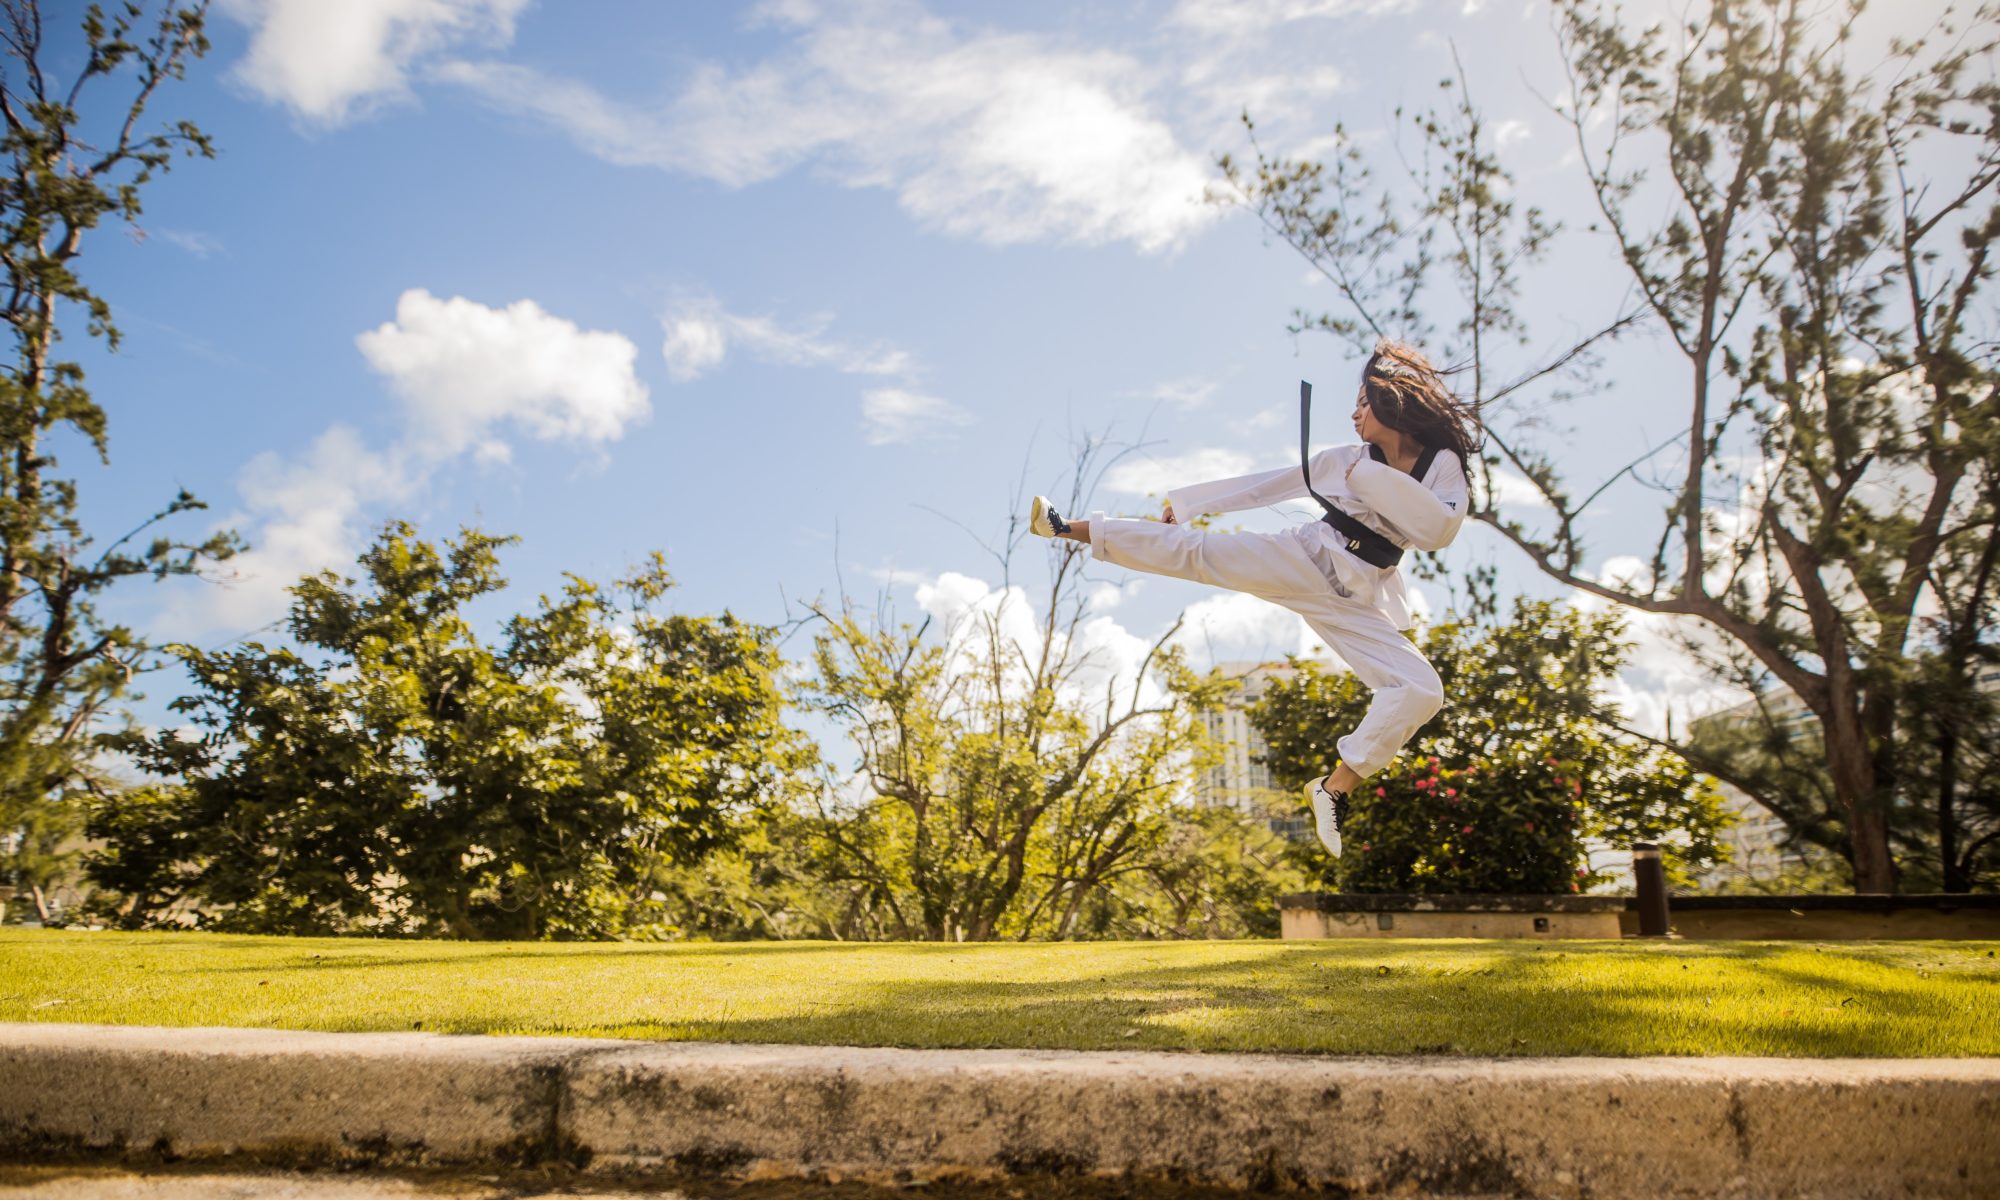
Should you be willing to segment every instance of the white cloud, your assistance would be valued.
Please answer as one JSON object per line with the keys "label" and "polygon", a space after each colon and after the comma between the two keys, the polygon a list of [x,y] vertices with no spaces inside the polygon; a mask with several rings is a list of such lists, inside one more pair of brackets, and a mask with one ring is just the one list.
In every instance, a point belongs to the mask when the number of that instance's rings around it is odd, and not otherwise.
{"label": "white cloud", "polygon": [[1106,473],[1102,486],[1114,493],[1144,496],[1162,496],[1174,487],[1226,478],[1247,473],[1253,468],[1254,462],[1250,456],[1238,451],[1208,448],[1177,456],[1157,457],[1149,456],[1117,464]]}
{"label": "white cloud", "polygon": [[215,584],[189,584],[174,591],[157,625],[168,637],[192,638],[220,629],[239,634],[265,626],[283,615],[290,601],[286,591],[305,575],[352,562],[361,548],[358,522],[365,505],[407,500],[417,486],[401,454],[371,452],[353,429],[337,425],[325,430],[304,454],[292,460],[267,451],[244,466],[237,485],[245,508],[218,523],[224,527],[249,528],[252,548],[221,566]]}
{"label": "white cloud", "polygon": [[1215,381],[1196,378],[1185,378],[1163,382],[1144,394],[1146,398],[1166,403],[1183,410],[1196,408],[1203,405],[1213,396],[1218,386]]}
{"label": "white cloud", "polygon": [[973,418],[963,410],[947,401],[901,389],[891,388],[868,391],[863,398],[864,439],[871,445],[897,444],[942,435],[948,430],[970,424]]}
{"label": "white cloud", "polygon": [[1168,19],[1169,23],[1186,27],[1205,35],[1241,39],[1264,35],[1280,27],[1301,21],[1365,14],[1371,15],[1406,10],[1414,6],[1414,0],[1181,0]]}
{"label": "white cloud", "polygon": [[357,112],[407,95],[409,72],[422,61],[461,44],[504,46],[513,39],[515,19],[531,0],[221,0],[220,11],[251,29],[250,47],[233,74],[264,99],[284,104],[304,118],[326,124],[339,124]]}
{"label": "white cloud", "polygon": [[727,330],[721,322],[713,317],[691,313],[662,318],[667,335],[661,349],[671,377],[678,382],[689,381],[723,364],[727,351]]}
{"label": "white cloud", "polygon": [[1297,614],[1262,599],[1243,593],[1226,592],[1197,601],[1183,613],[1183,625],[1173,640],[1186,648],[1193,663],[1204,666],[1227,661],[1279,661],[1291,654],[1325,657],[1327,649]]}
{"label": "white cloud", "polygon": [[[948,571],[934,581],[917,587],[916,601],[940,629],[959,669],[977,669],[988,653],[989,639],[997,638],[1009,664],[1004,686],[1017,691],[1027,688],[1027,664],[1041,661],[1044,628],[1024,588],[1016,585],[996,589],[983,580]],[[1140,678],[1140,669],[1152,644],[1106,615],[1091,615],[1082,620],[1068,638],[1058,630],[1052,658],[1066,665],[1058,689],[1065,699],[1100,706],[1108,697],[1115,708],[1130,704],[1135,690],[1145,703],[1160,698],[1158,681]]]}
{"label": "white cloud", "polygon": [[897,380],[900,386],[870,389],[862,395],[862,433],[868,445],[887,445],[940,436],[972,422],[972,416],[955,403],[913,390],[922,368],[912,354],[884,343],[856,347],[828,336],[829,317],[820,316],[800,327],[787,326],[768,316],[746,316],[729,312],[713,299],[683,301],[661,318],[665,334],[661,352],[675,381],[688,382],[722,366],[734,347],[762,361],[830,369],[841,373]]}
{"label": "white cloud", "polygon": [[155,235],[199,259],[205,259],[224,250],[224,246],[220,238],[206,232],[162,228],[153,231]]}
{"label": "white cloud", "polygon": [[648,391],[635,375],[636,346],[622,334],[584,330],[524,299],[498,310],[461,297],[441,301],[423,289],[410,289],[399,298],[395,320],[357,336],[356,345],[402,400],[421,449],[445,457],[475,446],[492,456],[497,426],[512,424],[540,440],[603,442],[619,438],[627,426],[649,416]]}
{"label": "white cloud", "polygon": [[909,585],[918,587],[935,585],[938,579],[937,574],[925,568],[899,566],[892,563],[880,565],[859,567],[861,573],[886,588]]}
{"label": "white cloud", "polygon": [[263,453],[246,465],[238,479],[243,508],[222,523],[243,531],[253,549],[224,564],[221,586],[191,585],[172,598],[161,624],[185,639],[220,630],[240,634],[281,618],[288,605],[287,591],[302,575],[350,565],[362,548],[367,524],[388,505],[407,505],[451,462],[467,454],[482,462],[503,461],[510,455],[509,434],[588,444],[609,443],[647,414],[646,390],[633,373],[637,347],[621,334],[584,330],[524,299],[499,310],[461,298],[441,301],[419,288],[400,297],[395,320],[358,336],[356,345],[402,400],[402,429],[385,449],[370,449],[350,427],[331,426],[300,456]]}
{"label": "white cloud", "polygon": [[731,346],[737,346],[759,359],[790,365],[825,367],[844,373],[910,379],[919,374],[918,364],[910,353],[884,344],[862,347],[852,346],[826,336],[831,319],[822,315],[797,328],[786,327],[772,317],[731,314],[710,298],[681,302],[661,318],[666,337],[661,350],[674,379],[685,382],[723,365]]}
{"label": "white cloud", "polygon": [[[1743,698],[1735,687],[1718,681],[1700,670],[1681,644],[1689,638],[1706,645],[1716,645],[1716,635],[1703,623],[1687,618],[1622,607],[1618,610],[1626,621],[1626,639],[1633,646],[1626,664],[1607,690],[1607,697],[1617,703],[1631,727],[1656,735],[1663,733],[1670,717],[1677,729],[1686,729],[1689,719],[1725,708]],[[1592,578],[1603,584],[1643,593],[1651,586],[1652,568],[1638,556],[1621,555],[1608,558]],[[1571,603],[1581,610],[1595,612],[1612,607],[1612,602],[1578,588],[1571,593]]]}
{"label": "white cloud", "polygon": [[1093,585],[1088,591],[1085,602],[1085,610],[1093,614],[1106,613],[1120,606],[1126,598],[1127,587],[1109,582],[1100,582]]}
{"label": "white cloud", "polygon": [[1496,507],[1522,507],[1542,509],[1551,509],[1550,504],[1537,485],[1521,474],[1501,468],[1492,468],[1488,476],[1491,493],[1491,503]]}
{"label": "white cloud", "polygon": [[585,150],[611,162],[687,172],[731,186],[749,185],[800,167],[816,167],[847,187],[888,188],[923,226],[996,244],[1038,241],[1130,242],[1147,251],[1171,249],[1221,215],[1201,200],[1210,174],[1205,154],[1183,145],[1151,102],[1157,71],[1122,53],[1069,49],[1029,35],[961,32],[913,3],[843,6],[832,16],[800,4],[774,16],[792,36],[786,48],[760,62],[736,68],[703,63],[670,102],[650,109],[609,98],[587,84],[499,62],[458,62],[439,71],[501,109],[537,116],[565,131]]}

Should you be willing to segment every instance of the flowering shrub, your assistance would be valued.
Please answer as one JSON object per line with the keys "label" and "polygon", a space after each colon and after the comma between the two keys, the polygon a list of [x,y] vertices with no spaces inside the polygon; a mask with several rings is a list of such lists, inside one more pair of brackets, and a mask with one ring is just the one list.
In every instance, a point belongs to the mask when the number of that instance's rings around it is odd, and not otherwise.
{"label": "flowering shrub", "polygon": [[[1508,621],[1485,627],[1446,623],[1425,630],[1420,648],[1441,674],[1447,707],[1421,730],[1400,756],[1355,792],[1345,837],[1350,850],[1336,863],[1310,844],[1302,855],[1328,884],[1349,891],[1443,893],[1570,893],[1600,882],[1588,869],[1585,842],[1664,841],[1671,878],[1719,857],[1716,836],[1727,819],[1714,788],[1681,761],[1619,734],[1620,713],[1602,693],[1624,659],[1622,629],[1615,614],[1582,612],[1552,602],[1521,599]],[[1338,740],[1361,721],[1369,696],[1354,676],[1301,662],[1297,675],[1272,681],[1249,714],[1267,744],[1264,760],[1276,785],[1295,789],[1330,769],[1339,759]]]}
{"label": "flowering shrub", "polygon": [[1355,805],[1349,819],[1349,840],[1359,845],[1338,864],[1338,884],[1347,891],[1563,893],[1579,889],[1577,867],[1583,860],[1584,803],[1573,788],[1581,767],[1525,750],[1509,759],[1482,760],[1466,767],[1445,766],[1440,756],[1403,755],[1376,777],[1376,785]]}

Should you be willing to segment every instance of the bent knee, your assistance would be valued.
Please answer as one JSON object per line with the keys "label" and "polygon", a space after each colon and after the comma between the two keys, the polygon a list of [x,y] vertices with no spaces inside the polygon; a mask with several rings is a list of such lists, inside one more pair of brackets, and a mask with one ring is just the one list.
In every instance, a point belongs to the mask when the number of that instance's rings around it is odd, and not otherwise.
{"label": "bent knee", "polygon": [[1420,721],[1427,721],[1439,713],[1445,705],[1445,696],[1441,682],[1434,673],[1427,678],[1409,681],[1408,689],[1408,703],[1410,711]]}

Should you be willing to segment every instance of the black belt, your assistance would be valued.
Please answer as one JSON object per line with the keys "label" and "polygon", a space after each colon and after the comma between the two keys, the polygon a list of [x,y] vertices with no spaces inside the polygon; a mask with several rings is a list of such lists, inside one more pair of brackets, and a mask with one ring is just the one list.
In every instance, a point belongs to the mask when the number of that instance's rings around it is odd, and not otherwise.
{"label": "black belt", "polygon": [[[1378,567],[1387,568],[1399,565],[1404,551],[1380,533],[1368,527],[1324,498],[1312,487],[1308,463],[1311,384],[1301,381],[1301,466],[1307,492],[1324,510],[1323,521],[1342,535],[1347,549],[1366,562]],[[1381,452],[1371,444],[1368,450],[1377,461],[1384,461]],[[1429,457],[1427,453],[1423,466],[1427,466]]]}

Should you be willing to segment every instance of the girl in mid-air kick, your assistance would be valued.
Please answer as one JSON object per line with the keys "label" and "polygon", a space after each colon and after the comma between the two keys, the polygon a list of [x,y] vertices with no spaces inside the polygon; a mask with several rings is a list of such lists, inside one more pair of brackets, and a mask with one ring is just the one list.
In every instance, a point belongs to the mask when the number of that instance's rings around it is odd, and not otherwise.
{"label": "girl in mid-air kick", "polygon": [[[1254,595],[1298,613],[1373,693],[1363,721],[1337,743],[1339,758],[1331,773],[1305,787],[1319,838],[1337,858],[1350,794],[1364,779],[1385,766],[1445,701],[1439,676],[1403,633],[1412,624],[1400,561],[1405,549],[1440,550],[1454,539],[1468,508],[1467,462],[1479,445],[1476,414],[1450,392],[1436,367],[1412,347],[1383,341],[1365,365],[1352,419],[1363,444],[1332,447],[1295,466],[1175,489],[1167,495],[1162,521],[1124,519],[1065,520],[1042,496],[1034,497],[1029,529],[1038,535],[1084,542],[1094,558],[1145,572],[1195,580]],[[1261,507],[1311,494],[1327,515],[1280,533],[1209,532],[1180,525],[1182,519]]]}

